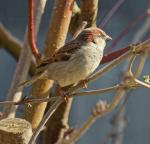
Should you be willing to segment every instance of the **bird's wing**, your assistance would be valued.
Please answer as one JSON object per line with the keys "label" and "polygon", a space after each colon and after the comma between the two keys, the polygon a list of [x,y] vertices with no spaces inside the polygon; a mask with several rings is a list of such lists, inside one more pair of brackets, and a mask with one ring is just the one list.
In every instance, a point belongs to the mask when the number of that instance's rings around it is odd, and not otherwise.
{"label": "bird's wing", "polygon": [[37,67],[39,72],[40,72],[47,68],[48,65],[55,62],[65,61],[69,60],[73,53],[80,48],[80,43],[73,40],[73,41],[70,42],[61,48],[51,57],[42,61],[42,63],[38,66]]}
{"label": "bird's wing", "polygon": [[80,44],[79,42],[75,42],[73,41],[67,44],[61,48],[51,57],[42,61],[42,62],[38,67],[38,68],[43,66],[47,66],[45,65],[50,64],[54,62],[65,61],[69,60],[72,55],[72,53],[73,53],[80,48]]}

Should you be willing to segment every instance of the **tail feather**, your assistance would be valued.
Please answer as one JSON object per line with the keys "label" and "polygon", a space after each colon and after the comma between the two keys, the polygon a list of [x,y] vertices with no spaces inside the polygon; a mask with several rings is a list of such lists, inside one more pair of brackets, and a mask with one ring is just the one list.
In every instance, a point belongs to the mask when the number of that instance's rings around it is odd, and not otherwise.
{"label": "tail feather", "polygon": [[45,73],[41,73],[43,74],[40,74],[33,76],[31,80],[27,80],[22,82],[18,85],[18,87],[22,86],[26,86],[26,87],[31,85],[37,81],[38,80],[42,78],[43,78]]}

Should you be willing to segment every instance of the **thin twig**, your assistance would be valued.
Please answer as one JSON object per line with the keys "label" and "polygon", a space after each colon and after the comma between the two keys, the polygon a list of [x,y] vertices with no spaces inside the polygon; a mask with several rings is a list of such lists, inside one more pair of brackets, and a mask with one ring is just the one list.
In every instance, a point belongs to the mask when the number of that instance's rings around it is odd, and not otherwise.
{"label": "thin twig", "polygon": [[[22,91],[23,88],[22,87],[18,88],[18,83],[20,83],[20,82],[25,80],[28,73],[29,67],[30,67],[31,59],[31,53],[28,43],[28,33],[27,35],[28,30],[26,28],[26,30],[23,47],[20,55],[19,62],[18,62],[16,70],[8,93],[7,100],[19,101],[21,99]],[[11,107],[10,105],[5,107],[4,108],[4,113],[3,117],[14,117],[16,112],[16,108],[18,107],[12,105]],[[42,14],[38,14],[41,13],[43,13],[43,9],[41,7],[41,11],[39,10],[36,11],[36,13],[35,17],[39,20]],[[40,21],[35,21],[35,24],[36,28],[38,28],[40,24]],[[38,30],[38,29],[35,29],[35,36],[37,36]],[[36,6],[39,7],[38,4],[39,4],[38,2]]]}
{"label": "thin twig", "polygon": [[[116,59],[114,60],[110,63],[102,68],[98,71],[96,72],[88,78],[87,77],[86,82],[91,82],[98,78],[99,77],[103,76],[102,75],[110,70],[116,66],[118,66],[116,65],[120,63],[125,59],[126,59],[134,53],[138,52],[136,53],[138,53],[142,51],[147,50],[146,48],[148,48],[145,46],[149,45],[150,41],[150,39],[149,39],[145,41],[136,45],[134,45],[135,52],[132,50],[133,48],[132,44],[130,47],[130,51],[127,52]],[[77,90],[77,89],[81,88],[82,83],[79,83],[75,86],[71,87],[68,91],[68,93],[72,93],[72,92]]]}
{"label": "thin twig", "polygon": [[94,90],[88,91],[78,92],[74,93],[69,96],[70,97],[79,96],[77,95],[81,96],[85,96],[89,95],[98,94],[109,92],[113,91],[121,87],[119,86],[121,85],[116,85],[114,86],[102,89]]}
{"label": "thin twig", "polygon": [[[106,144],[106,140],[107,142],[110,137],[112,140],[112,144],[121,144],[123,140],[123,132],[125,128],[126,124],[125,117],[124,119],[126,104],[127,106],[127,102],[133,91],[134,90],[129,90],[129,91],[126,95],[124,102],[117,113],[113,118],[113,119],[112,123],[113,127],[109,133],[107,135],[104,142]],[[135,37],[133,39],[133,43],[135,43],[141,40],[145,34],[149,29],[150,18],[148,16],[146,20],[142,26],[135,35]],[[140,56],[139,64],[138,62],[135,72],[134,70],[134,75],[136,78],[140,76],[141,73],[144,66],[145,61],[147,56],[145,55],[146,53],[142,54]],[[130,67],[128,64],[128,70],[130,74],[131,72],[131,68],[132,62],[130,62]]]}
{"label": "thin twig", "polygon": [[145,12],[143,14],[138,16],[131,21],[123,30],[124,31],[121,31],[119,35],[115,38],[112,44],[107,48],[109,51],[118,44],[121,39],[127,34],[128,34],[130,30],[132,30],[133,27],[138,23],[148,16],[148,14],[149,13]]}
{"label": "thin twig", "polygon": [[0,106],[9,105],[18,105],[27,104],[40,103],[45,102],[56,101],[58,97],[53,97],[51,98],[48,97],[44,98],[26,98],[21,100],[17,102],[11,101],[0,101]]}
{"label": "thin twig", "polygon": [[19,57],[19,56],[22,46],[22,45],[21,41],[20,41],[9,32],[0,22],[0,46],[5,49],[7,50],[10,55],[13,55],[13,59],[14,57],[17,61]]}
{"label": "thin twig", "polygon": [[[18,61],[22,47],[22,43],[15,37],[1,24],[0,25],[0,46],[6,50],[6,52],[7,52],[17,61]],[[29,72],[32,76],[35,71],[35,64],[32,60],[30,68]]]}
{"label": "thin twig", "polygon": [[[18,105],[29,104],[40,103],[45,102],[49,102],[56,101],[58,97],[62,97],[60,96],[56,96],[54,97],[38,98],[31,98],[33,97],[29,98],[27,97],[26,99],[26,97],[16,102],[12,101],[0,101],[0,106],[9,105]],[[117,86],[114,86],[102,89],[87,91],[73,93],[68,95],[68,98],[71,98],[77,96],[88,96],[88,95],[90,96],[98,94],[107,93],[118,89],[123,86],[119,85],[115,85]],[[131,88],[139,87],[141,85],[134,85],[136,86],[132,86]]]}
{"label": "thin twig", "polygon": [[[51,19],[49,24],[47,33],[46,37],[45,46],[42,53],[43,58],[46,58],[52,56],[59,48],[63,46],[66,39],[67,34],[71,18],[72,12],[72,5],[74,1],[75,0],[56,0],[54,1],[55,3],[53,9],[53,11],[51,15]],[[45,103],[35,104],[31,107],[27,107],[26,105],[25,109],[24,116],[26,120],[28,120],[31,124],[33,129],[35,130],[41,121],[45,112],[45,110],[47,105],[46,101]],[[53,81],[48,79],[43,79],[41,80],[40,80],[32,86],[32,89],[31,94],[33,98],[41,98],[46,96],[50,93],[49,92],[53,85]],[[55,136],[54,136],[49,139],[54,139]],[[57,131],[57,129],[54,130]]]}
{"label": "thin twig", "polygon": [[[90,127],[95,121],[98,116],[102,116],[108,113],[109,112],[110,112],[116,108],[116,107],[122,99],[123,98],[126,91],[127,90],[131,88],[132,88],[132,82],[131,85],[128,85],[129,84],[130,84],[127,80],[127,83],[126,82],[126,80],[125,77],[121,83],[124,84],[127,84],[127,88],[123,87],[126,85],[122,85],[118,90],[117,88],[116,95],[117,96],[114,96],[112,101],[109,105],[108,103],[107,106],[103,109],[105,109],[102,113],[100,110],[102,109],[94,110],[94,116],[96,117],[92,117],[90,116],[89,118],[81,128],[73,133],[70,137],[69,139],[64,139],[59,143],[68,144],[74,142],[76,142]],[[129,70],[131,70],[131,67],[135,58],[135,56],[133,55],[130,60],[128,66],[129,64],[127,72],[128,73]],[[128,77],[128,75],[127,76],[129,80],[130,78],[129,82],[130,80],[131,82],[133,77]],[[98,114],[97,116],[97,112],[99,112]],[[134,52],[133,54],[135,54]]]}
{"label": "thin twig", "polygon": [[137,56],[133,54],[130,59],[128,65],[127,69],[127,73],[131,73],[132,69],[133,63],[136,57]]}
{"label": "thin twig", "polygon": [[[65,100],[61,98],[63,97],[59,97],[58,100],[57,99],[55,103],[54,103],[50,109],[51,110],[46,113],[46,116],[44,116],[44,120],[41,121],[38,127],[34,133],[30,141],[30,144],[32,144],[36,139],[42,128],[53,113],[56,109],[56,107],[58,108],[60,104]],[[125,54],[113,62],[107,66],[104,67],[102,71],[100,71],[92,76],[91,75],[91,80],[89,77],[88,82],[94,80],[100,76],[105,72],[111,68],[116,65],[121,61],[126,58],[128,58],[131,54],[132,56],[133,51],[131,49],[131,51],[126,54]],[[111,103],[103,114],[106,113],[107,113],[113,110],[118,104],[124,95],[125,92],[124,87],[120,87],[117,91],[116,94],[117,95],[113,98],[112,103]],[[78,85],[73,87],[68,90],[68,94],[70,91],[70,93],[78,89],[81,85],[79,83]],[[150,41],[145,41],[147,42],[143,42],[140,46],[143,44]],[[86,127],[87,130],[89,128],[89,124],[88,127],[88,128]],[[51,112],[48,115],[47,114],[49,112]],[[87,131],[83,129],[82,131]],[[137,48],[139,51],[138,45]],[[52,108],[53,106],[53,110]],[[76,140],[76,137],[75,138]]]}
{"label": "thin twig", "polygon": [[96,119],[101,117],[105,115],[115,109],[118,104],[121,100],[124,94],[124,90],[121,88],[117,90],[116,97],[115,95],[111,103],[109,104],[107,104],[107,102],[100,101],[100,102],[96,104],[95,108],[93,109],[92,113],[87,120],[83,125],[82,127],[77,130],[73,133],[71,135],[69,139],[64,139],[58,143],[61,144],[69,144],[77,141],[81,136],[87,132],[87,131],[96,120]]}
{"label": "thin twig", "polygon": [[64,99],[61,97],[59,97],[50,108],[46,113],[43,118],[39,125],[38,126],[36,130],[33,134],[28,144],[34,144],[35,141],[41,131],[41,130],[45,125],[46,123],[56,110],[60,105],[63,101],[64,103]]}
{"label": "thin twig", "polygon": [[82,30],[86,27],[87,23],[86,21],[83,21],[79,27],[77,29],[72,38],[73,39],[75,39],[79,34],[79,32],[80,34]]}
{"label": "thin twig", "polygon": [[95,122],[96,118],[97,117],[93,117],[92,115],[90,116],[89,117],[85,122],[82,127],[74,131],[69,138],[70,139],[63,139],[58,141],[57,144],[70,144],[76,142],[83,134],[84,136],[84,134],[89,127]]}
{"label": "thin twig", "polygon": [[99,27],[104,28],[102,27],[106,27],[105,26],[111,18],[120,7],[125,1],[126,0],[119,0],[116,2],[115,3],[112,8],[113,9],[109,10],[108,14],[104,17],[105,18],[101,20],[103,21],[99,24]]}
{"label": "thin twig", "polygon": [[[20,42],[7,31],[5,27],[0,24],[0,45],[2,45],[12,56],[14,58],[17,60],[18,60],[20,54],[21,46],[21,42]],[[101,63],[102,64],[109,62],[117,58],[126,52],[130,50],[129,46],[118,50],[105,55],[104,55],[102,60]],[[35,70],[36,67],[34,62],[31,63],[30,71],[30,75],[34,75],[32,74],[36,71]]]}
{"label": "thin twig", "polygon": [[[144,23],[141,28],[139,28],[139,30],[138,29],[132,41],[133,43],[137,43],[138,41],[142,40],[142,39],[148,32],[150,30],[150,16],[146,18],[146,20],[144,21]],[[149,11],[150,11],[150,8],[148,8],[147,12],[150,15],[150,12]],[[150,4],[149,4],[150,5]],[[149,7],[150,7],[150,6]]]}
{"label": "thin twig", "polygon": [[[41,122],[40,122],[38,126],[33,134],[33,136],[32,136],[30,141],[29,144],[30,144],[34,143],[40,132],[43,127],[52,115],[56,109],[60,106],[60,104],[64,102],[64,99],[61,97],[59,97],[57,101],[56,99],[56,101],[50,108],[46,113],[44,116],[44,117]],[[82,29],[82,31],[85,27],[87,23],[85,22],[83,22],[81,27],[78,28],[80,28],[82,28],[77,30],[76,35],[77,37],[77,33],[78,35],[81,31],[81,29]]]}

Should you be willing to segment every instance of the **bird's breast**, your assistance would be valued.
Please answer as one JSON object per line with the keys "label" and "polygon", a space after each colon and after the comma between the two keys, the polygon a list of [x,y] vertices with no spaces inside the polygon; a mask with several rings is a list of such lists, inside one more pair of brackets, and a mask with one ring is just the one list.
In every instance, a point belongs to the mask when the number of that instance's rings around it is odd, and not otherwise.
{"label": "bird's breast", "polygon": [[50,77],[58,82],[62,87],[65,86],[76,83],[87,78],[90,74],[94,72],[94,71],[98,66],[102,57],[102,52],[97,49],[84,46],[83,47],[75,52],[68,61],[55,63],[50,65],[49,70],[49,72],[51,72],[49,76]]}

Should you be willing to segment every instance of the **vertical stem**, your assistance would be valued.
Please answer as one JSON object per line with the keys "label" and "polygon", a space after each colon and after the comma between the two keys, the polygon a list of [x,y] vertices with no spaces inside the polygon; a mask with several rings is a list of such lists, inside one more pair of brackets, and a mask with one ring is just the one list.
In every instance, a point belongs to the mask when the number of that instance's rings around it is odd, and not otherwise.
{"label": "vertical stem", "polygon": [[[9,91],[8,90],[7,100],[14,101],[19,101],[21,99],[22,93],[23,88],[22,87],[18,88],[18,86],[19,82],[25,80],[28,73],[29,65],[30,67],[31,58],[31,54],[28,43],[27,36],[27,32],[26,30],[25,38],[22,50],[21,51],[20,57],[17,65],[15,73],[13,77],[13,78]],[[11,118],[15,117],[17,106],[9,105],[4,107],[4,112],[3,117],[7,117]]]}
{"label": "vertical stem", "polygon": [[[23,88],[21,87],[18,88],[18,83],[26,79],[26,75],[27,76],[31,61],[31,53],[28,43],[28,35],[27,33],[28,29],[26,29],[25,38],[23,46],[17,66],[12,82],[11,86],[8,93],[7,100],[19,101],[21,99],[22,93]],[[9,105],[11,106],[8,106],[4,107],[4,117],[15,117],[17,106]],[[36,19],[38,16],[40,20],[41,14],[39,15],[38,13],[43,13],[43,9],[42,12],[40,11],[36,11],[36,16],[35,14]],[[41,21],[35,21],[36,28],[39,28],[40,22]],[[35,29],[35,36],[37,36],[38,30],[39,29]],[[39,7],[39,5],[36,5],[36,7]],[[42,0],[44,1],[46,0]]]}
{"label": "vertical stem", "polygon": [[66,38],[70,22],[72,13],[72,9],[73,1],[75,0],[56,0],[53,8],[52,19],[51,17],[50,23],[47,34],[45,44],[44,52],[43,52],[45,57],[48,57],[52,55],[58,49],[64,45]]}
{"label": "vertical stem", "polygon": [[34,17],[35,3],[33,0],[28,0],[28,40],[32,53],[35,57],[36,58],[36,62],[40,62],[41,60],[41,59],[38,49],[36,45],[35,39],[34,24]]}
{"label": "vertical stem", "polygon": [[96,20],[98,9],[98,0],[81,0],[81,22],[83,21],[87,21],[88,25],[87,23],[87,27],[96,26]]}
{"label": "vertical stem", "polygon": [[[74,0],[56,0],[53,9],[53,11],[47,34],[46,38],[45,47],[43,51],[43,56],[48,57],[54,54],[54,52],[62,46],[63,46],[66,39],[67,34],[71,18],[72,12],[72,5]],[[39,104],[35,104],[31,106],[33,107],[26,107],[25,115],[25,119],[26,119],[30,122],[31,122],[33,130],[36,129],[43,117],[46,106],[47,103],[41,103]],[[49,80],[44,79],[39,81],[33,85],[31,93],[32,97],[36,98],[48,96],[50,89],[52,86],[53,82]],[[62,118],[56,120],[52,123],[58,124],[59,129],[56,129],[54,125],[50,123],[51,128],[48,136],[49,142],[48,141],[49,144],[52,142],[50,141],[55,141],[56,138],[62,127],[57,123],[67,123],[67,121],[63,122]],[[58,114],[57,116],[63,115],[65,117],[63,114],[59,113]],[[62,106],[61,109],[63,109]]]}

